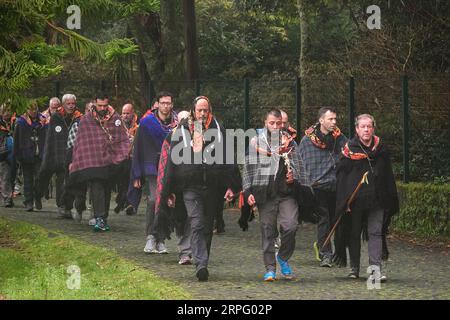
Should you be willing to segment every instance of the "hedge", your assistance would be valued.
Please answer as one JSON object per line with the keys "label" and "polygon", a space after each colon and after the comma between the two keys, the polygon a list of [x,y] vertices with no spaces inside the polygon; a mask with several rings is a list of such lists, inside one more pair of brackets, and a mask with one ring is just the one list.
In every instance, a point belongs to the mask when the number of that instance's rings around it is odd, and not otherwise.
{"label": "hedge", "polygon": [[392,223],[392,230],[412,234],[416,236],[427,238],[450,238],[449,218],[450,196],[450,184],[412,183],[405,184],[398,181],[397,185],[400,202],[400,213],[394,216]]}

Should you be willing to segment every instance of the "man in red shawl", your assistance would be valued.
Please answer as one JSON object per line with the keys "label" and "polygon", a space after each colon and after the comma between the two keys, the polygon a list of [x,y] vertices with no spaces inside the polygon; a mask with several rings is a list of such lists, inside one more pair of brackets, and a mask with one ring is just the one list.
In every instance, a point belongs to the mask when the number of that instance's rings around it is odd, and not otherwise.
{"label": "man in red shawl", "polygon": [[70,185],[74,187],[87,182],[90,186],[91,190],[94,215],[96,222],[94,226],[94,231],[108,231],[109,227],[107,223],[111,193],[111,187],[118,170],[129,157],[130,149],[130,141],[120,116],[109,104],[109,98],[105,95],[101,95],[96,98],[95,104],[90,112],[81,118],[77,135],[73,149],[73,156],[72,161],[69,167],[70,177]]}

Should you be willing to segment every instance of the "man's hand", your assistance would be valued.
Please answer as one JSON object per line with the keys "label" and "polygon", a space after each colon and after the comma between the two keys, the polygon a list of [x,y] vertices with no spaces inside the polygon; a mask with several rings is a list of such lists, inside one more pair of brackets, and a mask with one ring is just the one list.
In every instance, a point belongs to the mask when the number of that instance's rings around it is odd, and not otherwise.
{"label": "man's hand", "polygon": [[135,179],[133,183],[134,188],[140,189],[141,187],[141,183],[140,179]]}
{"label": "man's hand", "polygon": [[256,203],[254,196],[251,194],[248,198],[247,202],[249,206],[254,206]]}
{"label": "man's hand", "polygon": [[234,195],[233,191],[229,188],[228,188],[225,194],[224,198],[226,201],[228,203],[232,201],[234,197]]}
{"label": "man's hand", "polygon": [[176,197],[173,193],[169,195],[167,202],[168,207],[170,208],[174,208],[175,206],[176,201]]}

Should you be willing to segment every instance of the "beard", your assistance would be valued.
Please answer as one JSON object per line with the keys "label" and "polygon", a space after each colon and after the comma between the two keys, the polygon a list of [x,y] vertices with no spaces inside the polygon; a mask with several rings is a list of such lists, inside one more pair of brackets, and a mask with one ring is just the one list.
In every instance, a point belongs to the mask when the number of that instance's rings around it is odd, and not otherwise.
{"label": "beard", "polygon": [[109,110],[104,109],[106,110],[103,110],[97,111],[97,115],[98,114],[100,118],[103,118],[107,115],[108,111]]}

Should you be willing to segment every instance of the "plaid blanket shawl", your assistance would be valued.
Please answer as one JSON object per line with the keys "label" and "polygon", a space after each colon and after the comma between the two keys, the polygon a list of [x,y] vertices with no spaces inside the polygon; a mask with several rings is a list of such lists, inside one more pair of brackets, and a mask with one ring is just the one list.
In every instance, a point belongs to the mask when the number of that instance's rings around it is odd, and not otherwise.
{"label": "plaid blanket shawl", "polygon": [[87,169],[106,167],[118,164],[129,157],[130,143],[125,129],[119,115],[115,111],[108,120],[103,123],[103,128],[100,124],[94,117],[91,111],[81,118],[77,135],[73,149],[73,159],[69,170],[71,174]]}
{"label": "plaid blanket shawl", "polygon": [[[246,155],[243,176],[243,189],[246,200],[253,191],[253,189],[265,190],[268,186],[270,181],[275,178],[279,169],[280,159],[282,156],[276,152],[272,152],[271,156],[256,151],[256,147],[267,151],[276,150],[278,146],[270,146],[267,137],[267,129],[265,129],[260,132],[256,138],[256,145],[250,144],[248,155]],[[297,185],[304,181],[305,181],[305,171],[301,160],[296,150],[296,145],[294,141],[292,141],[289,146],[290,150],[287,154],[294,177],[294,180]]]}
{"label": "plaid blanket shawl", "polygon": [[304,165],[306,174],[306,180],[302,182],[302,184],[309,185],[319,189],[335,188],[336,180],[336,168],[339,161],[341,151],[347,139],[343,134],[333,135],[333,142],[329,149],[325,143],[321,142],[318,136],[312,133],[315,127],[313,126],[306,131],[306,135],[302,138],[297,151]]}

